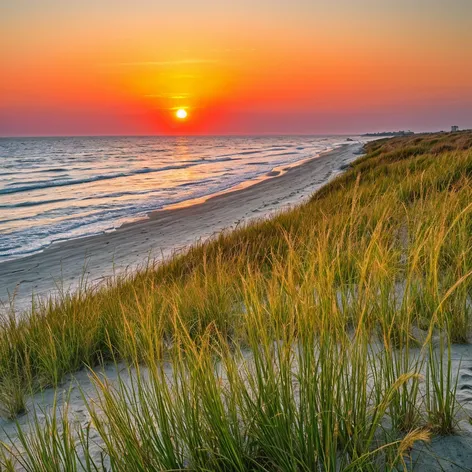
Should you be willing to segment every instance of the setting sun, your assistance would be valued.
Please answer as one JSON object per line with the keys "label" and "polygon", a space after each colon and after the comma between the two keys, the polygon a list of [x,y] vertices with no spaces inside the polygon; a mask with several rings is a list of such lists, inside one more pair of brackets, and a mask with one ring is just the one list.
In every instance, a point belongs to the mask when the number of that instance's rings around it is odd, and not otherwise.
{"label": "setting sun", "polygon": [[187,111],[184,109],[178,109],[176,113],[177,118],[182,119],[188,118],[187,117]]}

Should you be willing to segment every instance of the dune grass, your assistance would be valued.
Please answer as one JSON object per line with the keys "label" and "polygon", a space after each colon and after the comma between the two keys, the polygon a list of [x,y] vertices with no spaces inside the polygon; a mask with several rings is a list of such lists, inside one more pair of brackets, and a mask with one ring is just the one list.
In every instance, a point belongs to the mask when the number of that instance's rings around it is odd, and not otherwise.
{"label": "dune grass", "polygon": [[[389,470],[405,467],[405,457],[416,440],[426,441],[434,433],[450,434],[456,427],[456,380],[451,370],[450,344],[467,342],[470,332],[472,273],[472,132],[404,137],[372,142],[366,146],[366,153],[349,170],[316,193],[308,203],[272,218],[226,233],[158,266],[150,265],[130,277],[116,279],[94,290],[88,289],[34,306],[31,313],[19,318],[7,313],[0,332],[0,403],[6,415],[12,418],[26,409],[26,396],[46,387],[59,385],[65,374],[105,362],[126,361],[131,372],[112,386],[96,375],[97,400],[88,404],[91,423],[85,431],[75,429],[66,411],[53,411],[42,428],[37,418],[31,434],[20,432],[18,441],[4,444],[2,466],[9,471],[16,464],[29,471],[78,470],[258,470],[326,470]],[[100,454],[91,445],[91,436],[99,436]]]}

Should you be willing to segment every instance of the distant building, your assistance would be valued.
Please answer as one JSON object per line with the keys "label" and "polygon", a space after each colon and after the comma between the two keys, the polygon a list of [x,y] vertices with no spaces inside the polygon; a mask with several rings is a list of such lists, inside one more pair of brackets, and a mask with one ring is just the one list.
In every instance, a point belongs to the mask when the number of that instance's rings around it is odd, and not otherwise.
{"label": "distant building", "polygon": [[459,126],[455,126],[455,125],[451,127],[451,132],[458,132],[459,130]]}

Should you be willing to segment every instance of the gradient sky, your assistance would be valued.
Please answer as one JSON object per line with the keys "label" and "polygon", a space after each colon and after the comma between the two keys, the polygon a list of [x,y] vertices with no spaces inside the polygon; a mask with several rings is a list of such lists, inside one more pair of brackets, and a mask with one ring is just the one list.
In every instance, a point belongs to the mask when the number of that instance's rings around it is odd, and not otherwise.
{"label": "gradient sky", "polygon": [[[437,130],[456,124],[463,128],[472,128],[472,0],[191,0],[83,0],[79,1],[27,0],[3,0],[0,5],[0,135],[228,134],[299,133],[319,134],[352,133],[390,129]],[[183,123],[175,119],[174,114],[180,106],[190,114]]]}

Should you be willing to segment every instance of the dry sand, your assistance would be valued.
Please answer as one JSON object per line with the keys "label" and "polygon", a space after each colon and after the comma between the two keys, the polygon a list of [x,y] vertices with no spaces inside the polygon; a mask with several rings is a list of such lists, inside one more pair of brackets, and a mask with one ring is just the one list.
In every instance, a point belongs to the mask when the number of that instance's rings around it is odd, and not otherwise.
{"label": "dry sand", "polygon": [[[411,470],[419,472],[444,471],[457,472],[472,471],[472,347],[471,343],[463,345],[453,345],[451,349],[451,362],[452,378],[457,380],[457,386],[456,399],[458,406],[456,417],[458,423],[455,434],[444,436],[436,436],[428,443],[416,443],[407,462]],[[424,379],[420,387],[420,391],[424,396]],[[423,371],[423,379],[427,372]],[[448,359],[444,358],[445,366]]]}
{"label": "dry sand", "polygon": [[89,284],[94,284],[105,278],[144,265],[149,258],[159,260],[198,241],[203,240],[225,229],[230,229],[256,218],[260,218],[293,204],[297,204],[338,173],[362,152],[362,144],[353,143],[309,160],[296,167],[275,169],[262,179],[250,186],[241,186],[230,191],[181,208],[170,208],[151,213],[148,218],[121,227],[115,231],[100,235],[53,244],[41,253],[0,264],[0,300],[6,307],[14,294],[16,311],[21,311],[31,307],[31,295],[42,296],[57,292],[58,286],[66,291],[77,287],[82,277],[86,277]]}
{"label": "dry sand", "polygon": [[[458,418],[458,428],[456,433],[448,436],[437,436],[429,443],[416,443],[412,450],[405,459],[408,469],[418,472],[447,471],[452,472],[472,471],[472,427],[470,420],[472,413],[472,344],[452,346],[452,373],[454,378],[458,378],[457,400],[459,405]],[[40,423],[44,423],[47,415],[51,414],[54,403],[59,417],[67,403],[67,412],[69,420],[78,428],[85,430],[91,421],[90,415],[84,401],[84,397],[97,406],[98,393],[88,371],[83,370],[67,377],[59,388],[55,389],[50,388],[36,394],[27,401],[28,413],[17,418],[16,422],[0,418],[0,441],[13,442],[21,449],[18,438],[17,425],[26,433],[35,415]],[[95,369],[95,374],[106,380],[111,388],[117,387],[119,379],[129,386],[135,375],[134,369],[129,369],[121,362],[117,365],[108,365]],[[94,460],[99,461],[102,453],[103,442],[96,430],[91,429],[90,451]],[[167,376],[172,379],[172,366],[168,364],[163,367]],[[141,370],[142,379],[148,377],[144,366]],[[424,380],[419,390],[424,393]],[[248,352],[245,360],[250,361],[251,356]],[[412,351],[412,357],[416,352]]]}

